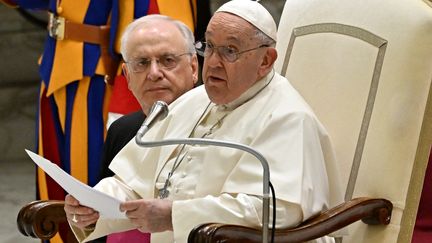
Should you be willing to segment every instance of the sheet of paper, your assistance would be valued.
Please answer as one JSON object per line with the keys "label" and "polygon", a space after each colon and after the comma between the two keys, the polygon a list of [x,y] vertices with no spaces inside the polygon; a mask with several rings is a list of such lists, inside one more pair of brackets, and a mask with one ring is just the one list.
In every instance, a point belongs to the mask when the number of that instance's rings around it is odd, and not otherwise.
{"label": "sheet of paper", "polygon": [[101,217],[108,218],[126,218],[125,214],[119,210],[119,208],[121,201],[115,198],[101,192],[81,182],[64,171],[60,167],[48,160],[26,149],[26,151],[32,160],[54,180],[66,191],[80,201],[81,205],[87,206],[92,208],[99,212]]}

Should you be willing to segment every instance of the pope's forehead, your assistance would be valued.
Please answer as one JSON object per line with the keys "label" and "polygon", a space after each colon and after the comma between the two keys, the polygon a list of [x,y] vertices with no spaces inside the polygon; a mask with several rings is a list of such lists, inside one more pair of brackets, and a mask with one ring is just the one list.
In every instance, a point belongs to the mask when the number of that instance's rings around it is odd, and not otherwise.
{"label": "pope's forehead", "polygon": [[215,35],[217,32],[217,35],[223,34],[224,35],[231,35],[235,37],[237,36],[241,38],[243,36],[248,36],[256,32],[256,28],[251,24],[249,22],[238,16],[230,13],[220,12],[216,12],[210,21],[205,35]]}

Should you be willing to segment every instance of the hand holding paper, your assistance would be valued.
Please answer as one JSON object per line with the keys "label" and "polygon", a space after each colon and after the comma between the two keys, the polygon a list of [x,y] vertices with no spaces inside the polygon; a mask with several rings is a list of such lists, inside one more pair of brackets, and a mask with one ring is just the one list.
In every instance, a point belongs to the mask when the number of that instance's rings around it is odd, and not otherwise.
{"label": "hand holding paper", "polygon": [[119,210],[121,201],[115,198],[101,192],[81,182],[68,174],[55,164],[48,160],[26,149],[26,151],[32,160],[54,180],[66,191],[78,200],[79,200],[80,204],[94,209],[100,213],[100,217],[109,218],[126,218],[125,214]]}

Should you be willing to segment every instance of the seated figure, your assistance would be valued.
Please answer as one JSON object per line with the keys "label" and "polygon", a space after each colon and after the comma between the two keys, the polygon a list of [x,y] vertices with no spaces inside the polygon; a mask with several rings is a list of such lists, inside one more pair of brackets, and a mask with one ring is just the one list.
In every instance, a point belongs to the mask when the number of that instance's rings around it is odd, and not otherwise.
{"label": "seated figure", "polygon": [[[162,67],[150,69],[152,71],[130,71],[123,65],[129,87],[141,106],[142,110],[125,115],[113,122],[108,130],[106,140],[104,144],[101,164],[100,179],[114,175],[108,168],[109,164],[115,156],[135,135],[149,112],[150,108],[155,101],[159,100],[170,103],[184,93],[194,87],[197,82],[197,68],[196,57],[192,56],[186,60],[185,65],[191,67],[190,69],[168,70]],[[164,41],[170,46],[179,42],[193,50],[194,46],[194,38],[191,30],[181,22],[162,15],[150,15],[137,20],[129,27],[127,34],[129,37],[123,39],[123,47],[135,55],[142,55],[134,49],[143,47],[152,48],[157,43]],[[112,234],[107,237],[107,242],[149,242],[149,234],[143,234],[136,230],[125,232]],[[144,32],[149,31],[157,32],[157,34],[152,34],[144,35],[136,30]],[[160,46],[160,54],[164,54],[166,50]],[[166,36],[166,32],[174,32],[175,34]]]}

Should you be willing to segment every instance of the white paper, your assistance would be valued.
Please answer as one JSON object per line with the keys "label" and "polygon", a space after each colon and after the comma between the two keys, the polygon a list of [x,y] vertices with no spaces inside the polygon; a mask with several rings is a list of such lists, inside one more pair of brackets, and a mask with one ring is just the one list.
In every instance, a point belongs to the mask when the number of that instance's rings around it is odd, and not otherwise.
{"label": "white paper", "polygon": [[80,203],[80,204],[94,209],[100,213],[100,217],[109,218],[115,218],[119,219],[126,218],[125,213],[120,211],[119,209],[121,201],[95,189],[81,182],[64,171],[60,167],[48,160],[26,149],[25,150],[33,161],[43,170],[66,191],[77,199]]}

